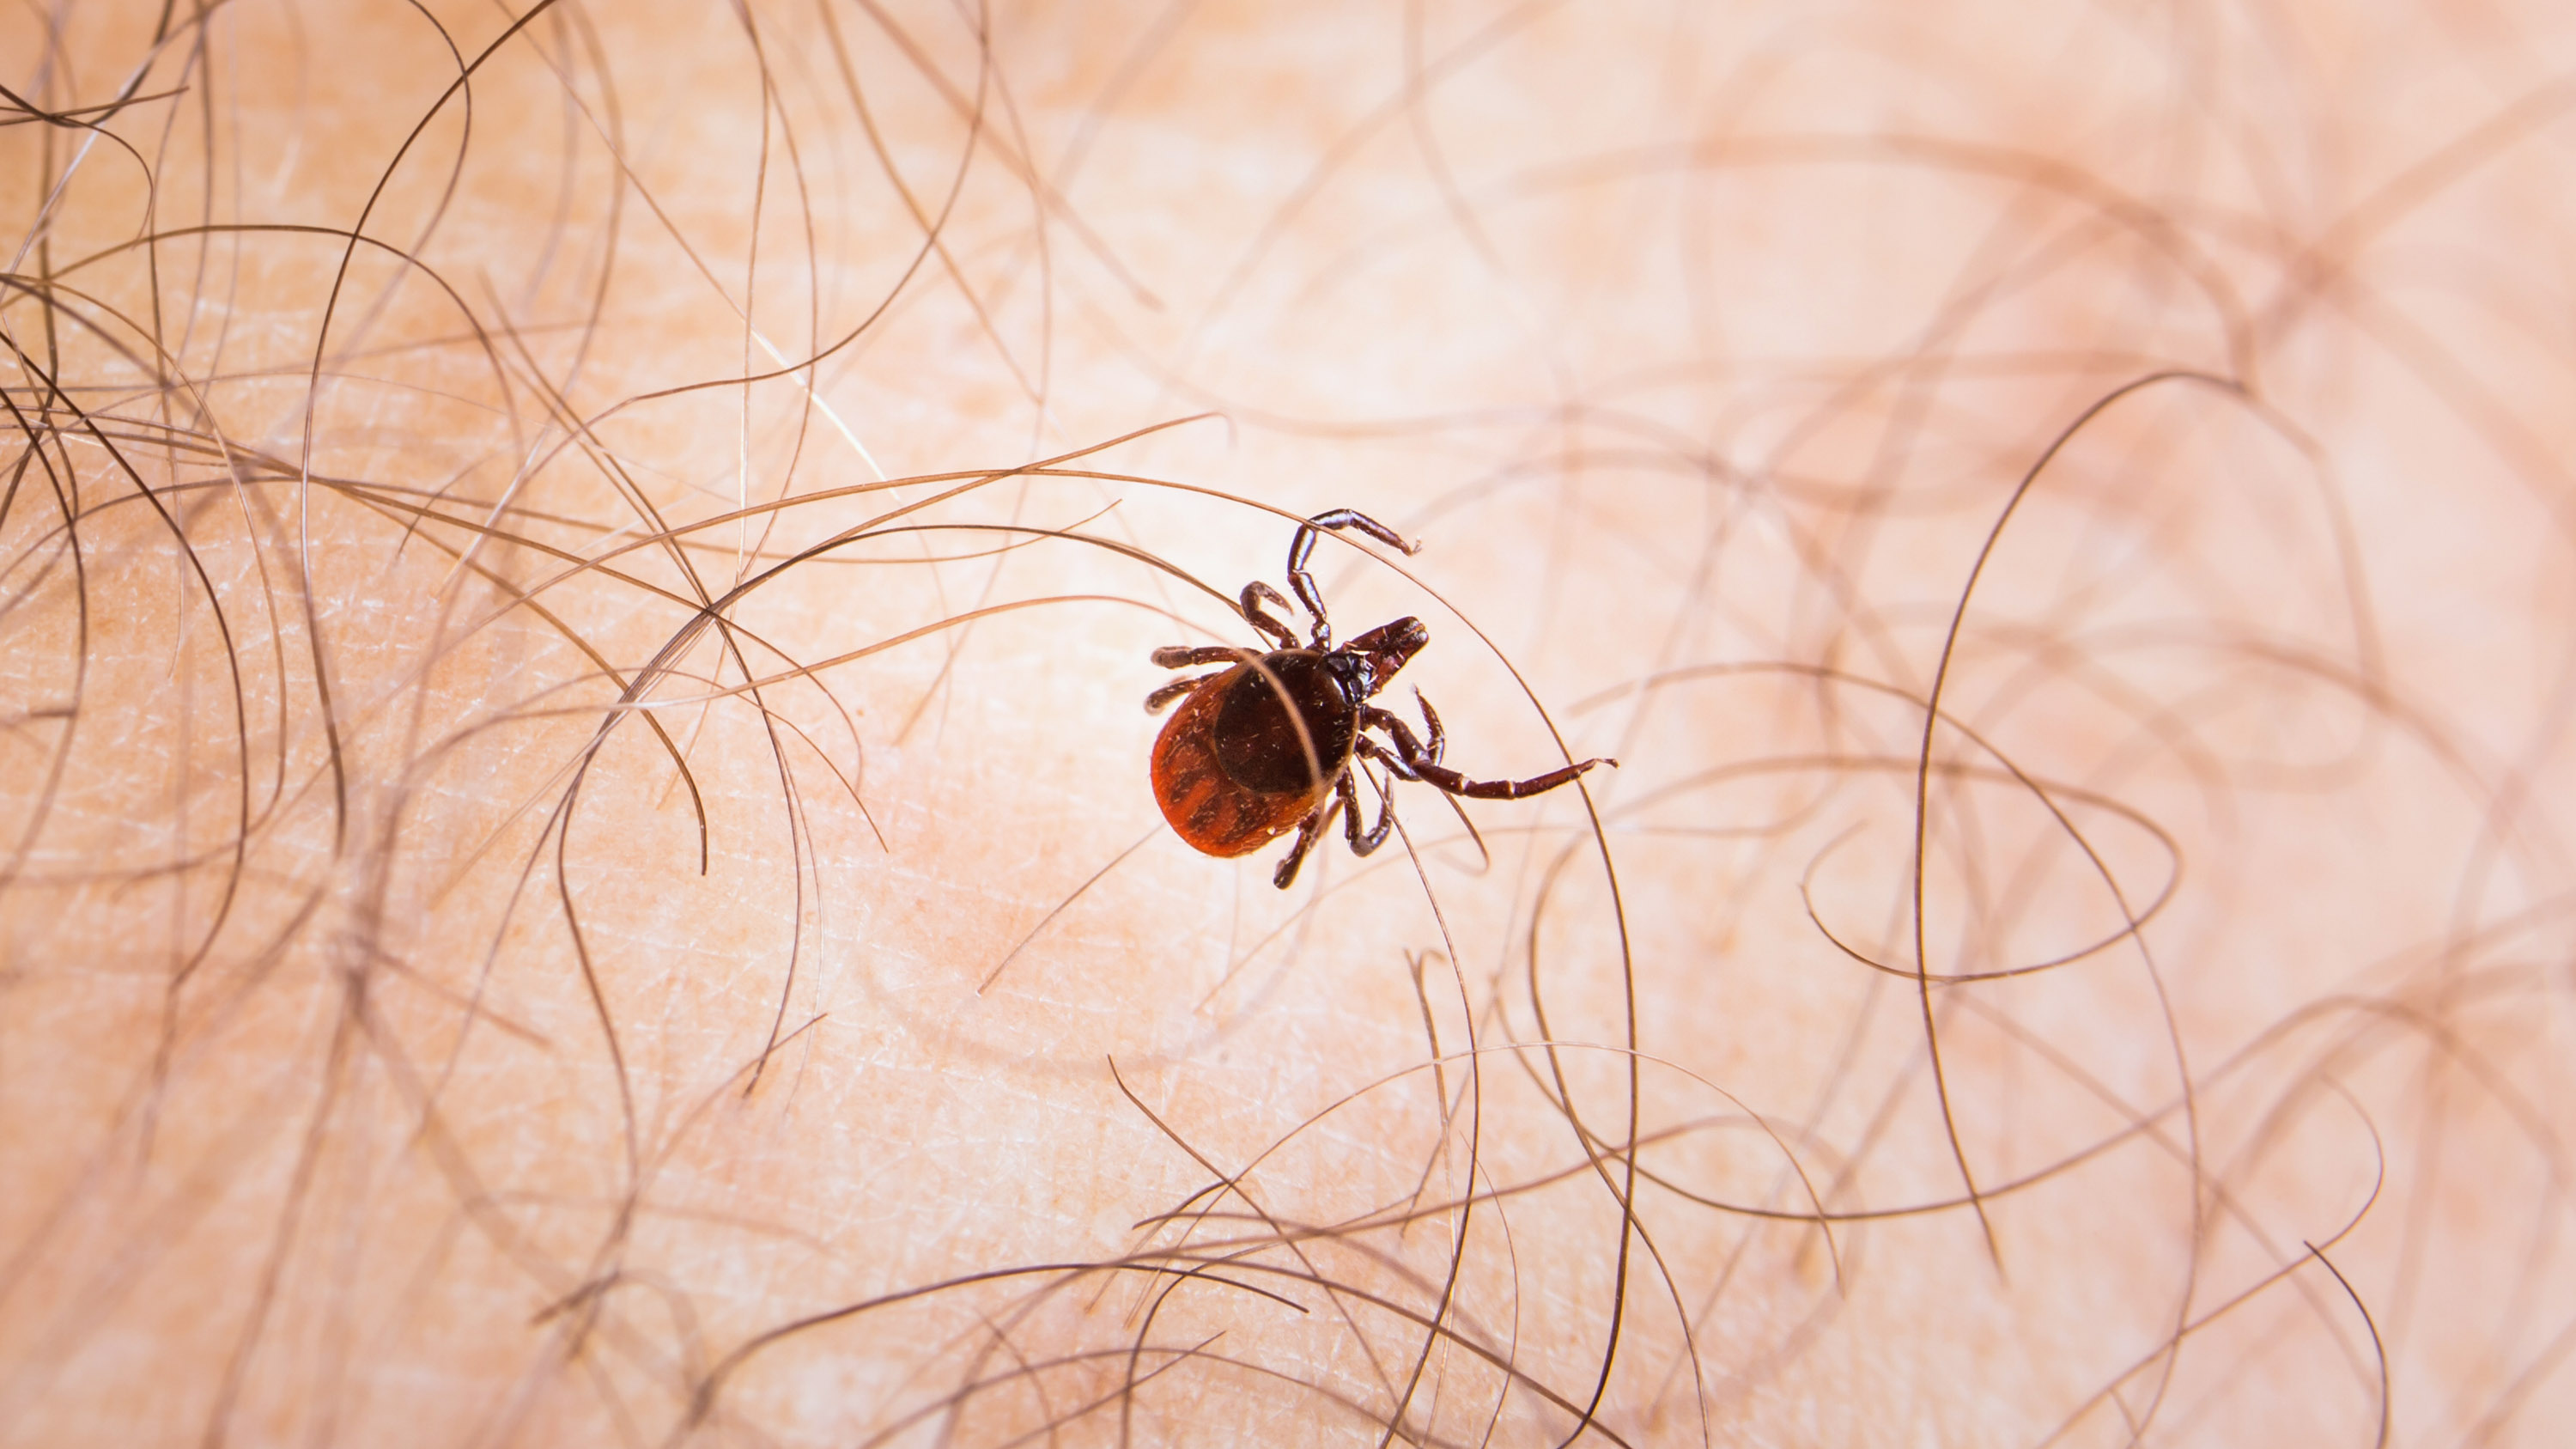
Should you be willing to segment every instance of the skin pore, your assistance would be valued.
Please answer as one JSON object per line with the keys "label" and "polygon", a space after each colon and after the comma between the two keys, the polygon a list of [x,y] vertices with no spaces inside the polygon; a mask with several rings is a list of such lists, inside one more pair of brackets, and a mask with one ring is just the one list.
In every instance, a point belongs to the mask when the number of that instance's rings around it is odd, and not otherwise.
{"label": "skin pore", "polygon": [[[2571,501],[2566,251],[2576,32],[2557,7],[2218,7],[1081,4],[64,4],[0,16],[0,339],[9,431],[0,462],[0,1443],[405,1444],[2555,1444],[2576,1417],[2569,1233]],[[1518,779],[1597,754],[1624,762],[1537,800],[1465,804],[1397,785],[1398,836],[1364,862],[1328,836],[1283,893],[1269,852],[1210,860],[1163,826],[1145,780],[1157,646],[1256,643],[1230,601],[1279,571],[1297,518],[1347,505],[1391,523],[1420,554],[1328,536],[1314,563],[1339,636],[1419,614],[1432,639],[1377,702],[1437,705],[1462,771]]]}

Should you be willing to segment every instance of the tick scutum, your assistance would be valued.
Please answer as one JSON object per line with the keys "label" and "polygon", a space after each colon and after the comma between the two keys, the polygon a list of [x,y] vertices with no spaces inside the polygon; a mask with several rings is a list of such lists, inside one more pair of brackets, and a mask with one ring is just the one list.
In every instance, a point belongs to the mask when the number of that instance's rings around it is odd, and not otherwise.
{"label": "tick scutum", "polygon": [[1219,767],[1238,785],[1265,794],[1317,794],[1337,777],[1352,752],[1358,712],[1318,652],[1275,651],[1220,685],[1226,692],[1210,733]]}

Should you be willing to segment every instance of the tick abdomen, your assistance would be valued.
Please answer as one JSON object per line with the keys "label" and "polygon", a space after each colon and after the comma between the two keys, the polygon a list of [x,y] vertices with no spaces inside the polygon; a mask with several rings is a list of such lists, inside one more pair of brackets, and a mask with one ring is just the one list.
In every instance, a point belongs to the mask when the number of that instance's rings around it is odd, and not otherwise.
{"label": "tick abdomen", "polygon": [[[1348,760],[1355,716],[1316,652],[1282,651],[1265,657],[1259,666],[1243,665],[1191,692],[1157,739],[1151,761],[1157,803],[1175,831],[1202,853],[1224,857],[1250,853],[1299,824]],[[1293,718],[1271,680],[1275,679],[1298,708]]]}

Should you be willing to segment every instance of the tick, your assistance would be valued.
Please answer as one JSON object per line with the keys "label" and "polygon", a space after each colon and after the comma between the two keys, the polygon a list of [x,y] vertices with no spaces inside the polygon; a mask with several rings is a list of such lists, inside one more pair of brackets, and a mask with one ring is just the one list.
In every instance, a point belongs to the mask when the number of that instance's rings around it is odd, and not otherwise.
{"label": "tick", "polygon": [[1350,509],[1335,509],[1301,523],[1288,552],[1286,579],[1314,623],[1307,642],[1264,608],[1265,602],[1288,614],[1290,602],[1262,580],[1246,583],[1239,600],[1244,620],[1277,648],[1262,653],[1226,646],[1174,646],[1154,650],[1151,661],[1167,669],[1226,663],[1226,670],[1170,681],[1146,696],[1148,713],[1183,700],[1153,746],[1150,777],[1161,812],[1184,841],[1208,856],[1248,855],[1294,827],[1297,838],[1272,875],[1275,887],[1289,888],[1305,856],[1339,809],[1353,854],[1366,857],[1384,843],[1392,826],[1392,787],[1383,790],[1376,824],[1365,832],[1353,776],[1355,757],[1376,761],[1392,776],[1474,799],[1515,799],[1552,790],[1611,760],[1591,759],[1521,780],[1477,781],[1441,764],[1446,738],[1440,719],[1417,689],[1427,744],[1397,714],[1369,702],[1428,643],[1428,631],[1414,616],[1396,619],[1336,647],[1324,602],[1306,566],[1320,529],[1354,529],[1410,555],[1419,548],[1382,523]]}

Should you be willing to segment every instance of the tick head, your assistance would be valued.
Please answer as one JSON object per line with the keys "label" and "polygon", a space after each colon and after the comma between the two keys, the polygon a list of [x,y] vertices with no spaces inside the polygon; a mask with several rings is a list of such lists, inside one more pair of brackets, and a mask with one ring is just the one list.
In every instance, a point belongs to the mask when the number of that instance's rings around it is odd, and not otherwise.
{"label": "tick head", "polygon": [[1407,616],[1354,637],[1338,652],[1355,657],[1366,665],[1363,698],[1377,691],[1428,643],[1428,631],[1418,618]]}

